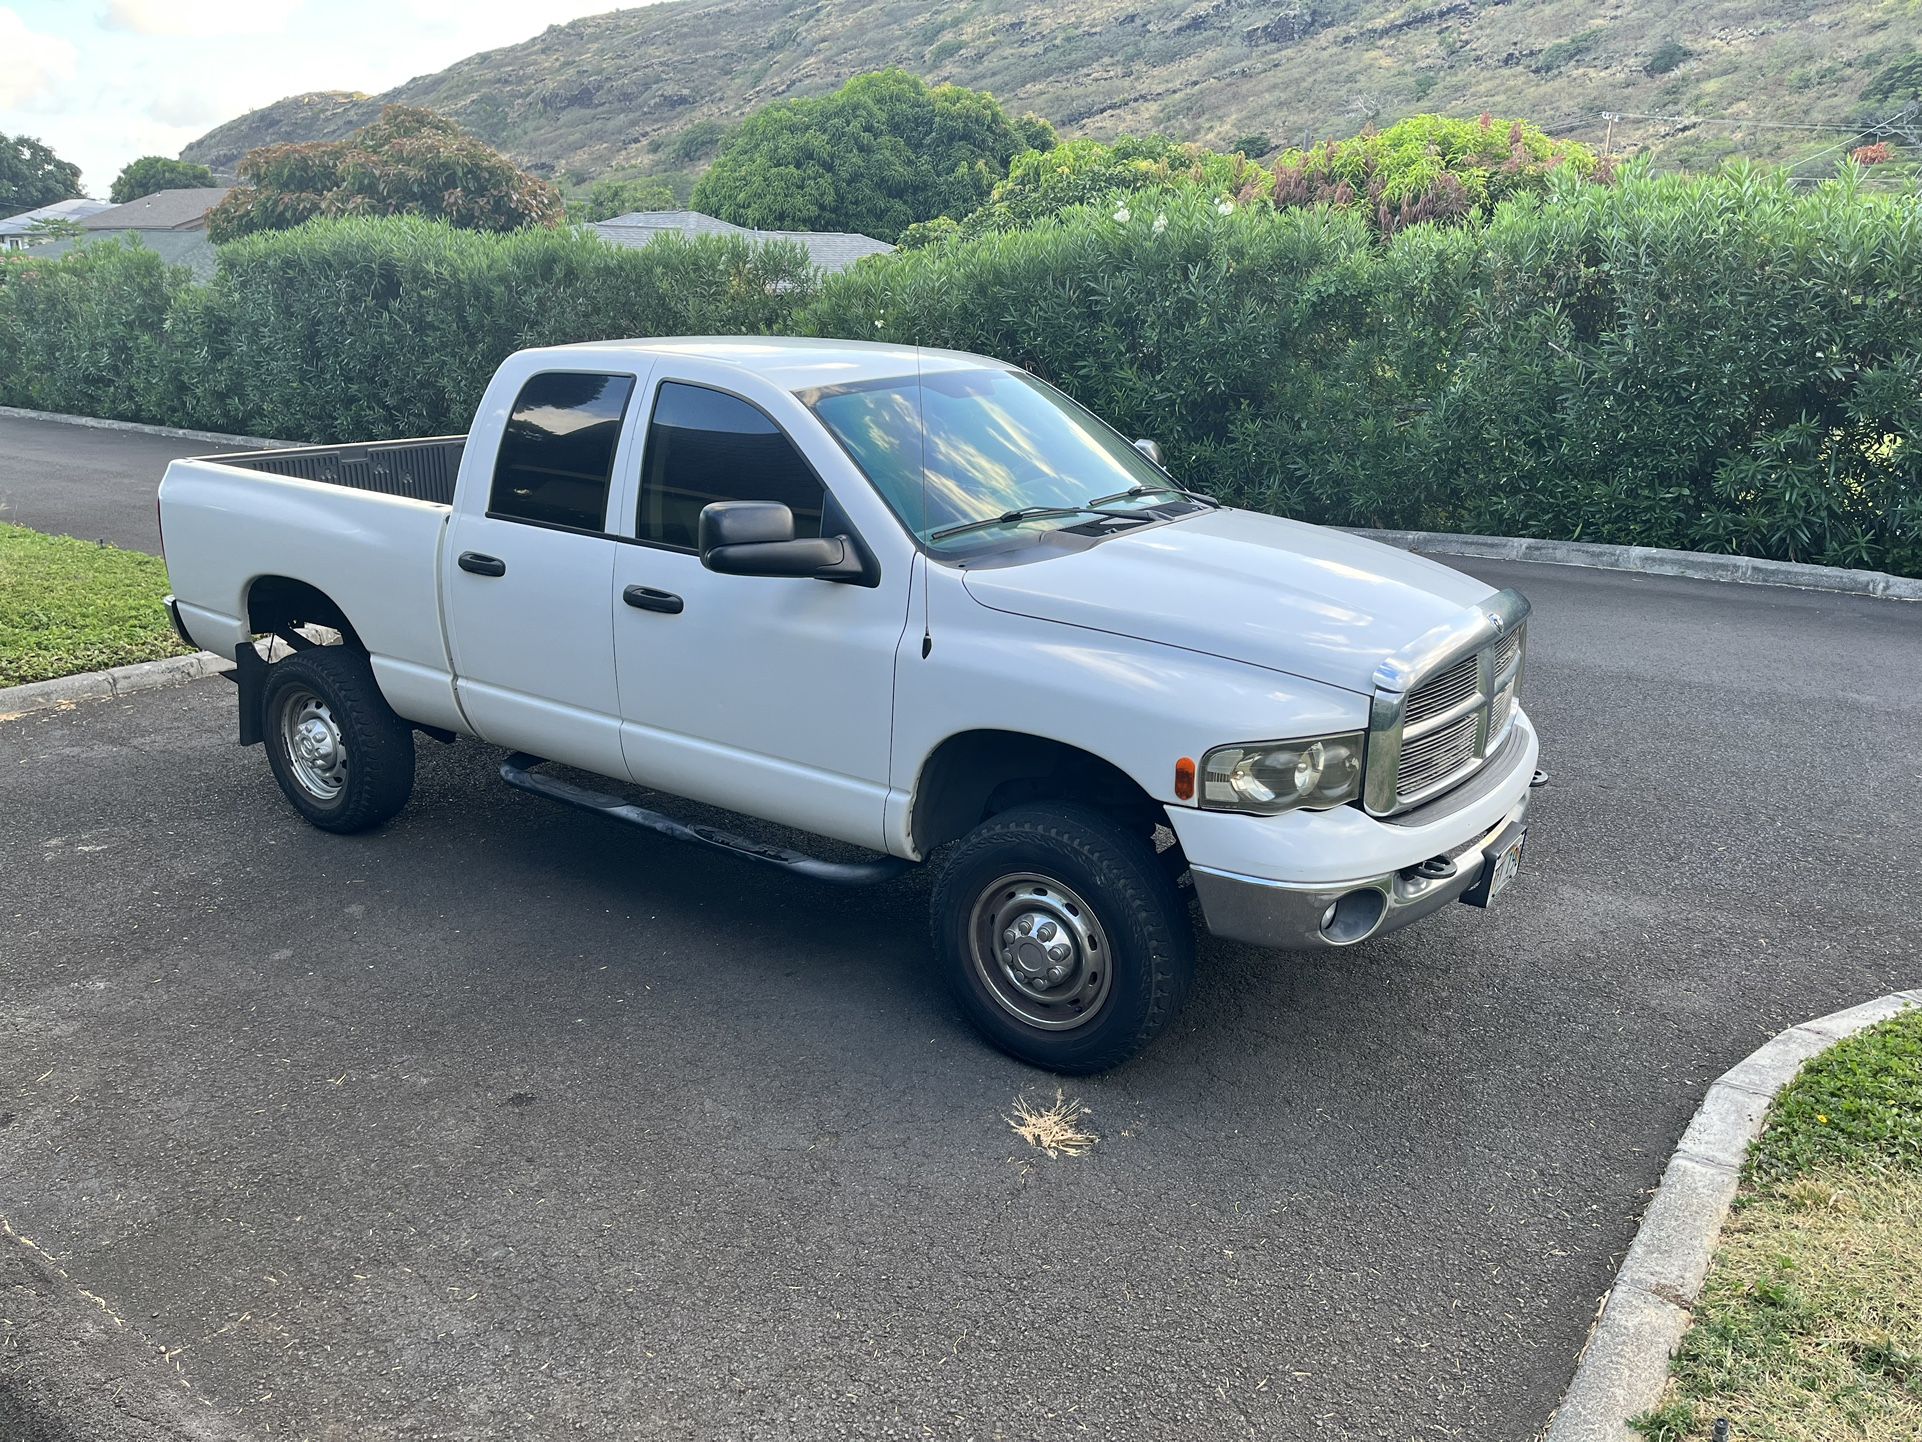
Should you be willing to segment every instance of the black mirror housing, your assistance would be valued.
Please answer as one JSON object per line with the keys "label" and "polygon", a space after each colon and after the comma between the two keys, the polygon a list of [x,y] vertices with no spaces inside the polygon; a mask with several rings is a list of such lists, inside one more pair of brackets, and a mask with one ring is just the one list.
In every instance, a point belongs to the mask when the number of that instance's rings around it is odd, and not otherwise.
{"label": "black mirror housing", "polygon": [[878,574],[863,549],[850,535],[796,538],[791,508],[779,502],[712,502],[701,510],[698,523],[700,561],[706,569],[722,574],[835,580],[868,586],[878,584]]}
{"label": "black mirror housing", "polygon": [[789,507],[779,502],[728,501],[711,503],[701,510],[698,520],[698,548],[704,557],[710,550],[737,545],[757,545],[793,541],[795,532],[794,517]]}

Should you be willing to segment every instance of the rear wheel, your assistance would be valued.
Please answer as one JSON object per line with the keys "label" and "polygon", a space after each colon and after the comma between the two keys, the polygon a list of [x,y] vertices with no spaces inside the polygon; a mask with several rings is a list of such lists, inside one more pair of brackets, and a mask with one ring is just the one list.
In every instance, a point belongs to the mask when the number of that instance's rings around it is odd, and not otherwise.
{"label": "rear wheel", "polygon": [[937,882],[933,905],[935,940],[952,992],[975,1026],[995,1045],[1034,1065],[1074,1075],[1106,1070],[1134,1056],[1169,1024],[1184,1000],[1193,975],[1193,936],[1184,902],[1149,838],[1093,808],[1067,803],[1036,803],[1001,812],[961,841]]}
{"label": "rear wheel", "polygon": [[412,792],[415,758],[411,727],[386,705],[364,654],[348,647],[330,646],[304,650],[271,665],[262,687],[264,741],[275,778],[290,803],[312,826],[339,833],[358,832],[380,824],[399,812]]}

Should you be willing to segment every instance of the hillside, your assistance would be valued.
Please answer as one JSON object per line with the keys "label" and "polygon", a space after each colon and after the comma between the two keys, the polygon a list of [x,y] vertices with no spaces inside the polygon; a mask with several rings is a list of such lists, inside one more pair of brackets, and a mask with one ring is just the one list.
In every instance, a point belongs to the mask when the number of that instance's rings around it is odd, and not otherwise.
{"label": "hillside", "polygon": [[[723,126],[766,101],[829,90],[853,74],[887,65],[992,91],[1012,110],[1040,113],[1069,135],[1158,131],[1223,147],[1254,131],[1285,144],[1352,132],[1417,111],[1522,113],[1551,131],[1626,151],[1647,148],[1661,164],[1701,165],[1735,153],[1773,160],[1804,158],[1847,137],[1782,125],[1837,123],[1894,108],[1887,95],[1869,96],[1878,72],[1922,46],[1922,17],[1908,0],[1698,0],[1422,0],[1401,6],[1357,0],[732,0],[671,0],[576,21],[372,97],[336,92],[292,97],[223,125],[185,148],[182,157],[228,170],[249,147],[276,141],[335,138],[369,121],[383,102],[402,101],[437,109],[539,173],[576,181],[613,173],[682,171],[705,163]],[[1772,123],[1751,127],[1603,117],[1607,111],[1656,116],[1717,116]]]}

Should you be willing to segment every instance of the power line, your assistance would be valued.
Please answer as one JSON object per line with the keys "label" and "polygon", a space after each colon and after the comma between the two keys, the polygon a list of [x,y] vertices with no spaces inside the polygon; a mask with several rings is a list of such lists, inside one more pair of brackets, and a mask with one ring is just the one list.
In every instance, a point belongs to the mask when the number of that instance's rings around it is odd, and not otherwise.
{"label": "power line", "polygon": [[1910,118],[1922,102],[1907,105],[1883,121],[1866,126],[1857,127],[1849,139],[1821,149],[1790,163],[1786,168],[1794,170],[1832,153],[1855,146],[1862,136],[1887,134],[1899,128],[1902,122]]}
{"label": "power line", "polygon": [[1747,128],[1789,129],[1835,132],[1861,133],[1865,126],[1815,122],[1788,122],[1732,117],[1718,117],[1698,115],[1665,115],[1635,112],[1603,111],[1601,117],[1607,120],[1635,120],[1656,121],[1683,124],[1716,124]]}

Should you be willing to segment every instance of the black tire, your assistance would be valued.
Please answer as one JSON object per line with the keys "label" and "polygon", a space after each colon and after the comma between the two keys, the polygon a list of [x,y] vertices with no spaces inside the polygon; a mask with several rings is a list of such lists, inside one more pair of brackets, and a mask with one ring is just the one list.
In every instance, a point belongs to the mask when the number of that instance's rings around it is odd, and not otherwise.
{"label": "black tire", "polygon": [[932,906],[934,943],[952,993],[973,1024],[993,1044],[1020,1059],[1054,1072],[1079,1075],[1106,1071],[1139,1053],[1172,1021],[1186,998],[1194,973],[1194,938],[1187,907],[1149,838],[1089,806],[1035,802],[994,815],[958,844],[936,882]]}
{"label": "black tire", "polygon": [[364,653],[347,646],[322,646],[298,652],[271,665],[262,686],[262,731],[273,775],[290,804],[314,827],[341,834],[363,831],[391,819],[408,801],[414,781],[415,757],[412,728],[386,705]]}

